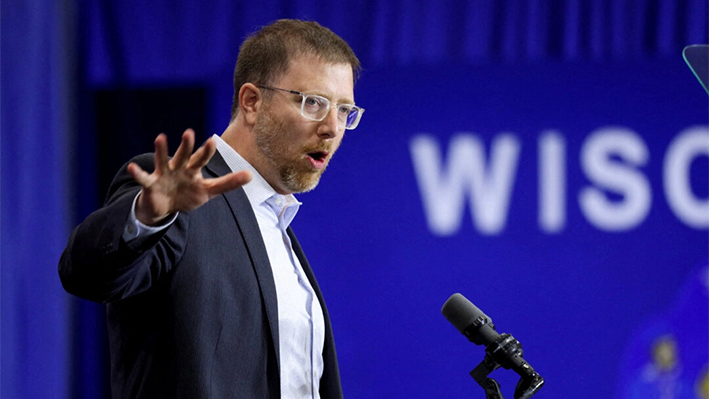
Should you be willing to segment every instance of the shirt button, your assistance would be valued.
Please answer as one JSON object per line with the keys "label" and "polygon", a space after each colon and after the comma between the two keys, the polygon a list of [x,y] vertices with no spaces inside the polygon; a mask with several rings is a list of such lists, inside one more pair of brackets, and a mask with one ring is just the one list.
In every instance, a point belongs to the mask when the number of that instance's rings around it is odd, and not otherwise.
{"label": "shirt button", "polygon": [[283,199],[279,197],[279,198],[276,199],[276,204],[280,206],[281,205],[283,204]]}

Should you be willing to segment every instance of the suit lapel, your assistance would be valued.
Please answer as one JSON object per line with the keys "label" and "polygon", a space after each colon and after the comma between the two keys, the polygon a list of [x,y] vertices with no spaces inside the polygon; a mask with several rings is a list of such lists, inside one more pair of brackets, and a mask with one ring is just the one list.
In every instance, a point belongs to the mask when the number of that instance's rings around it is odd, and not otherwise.
{"label": "suit lapel", "polygon": [[[279,347],[278,314],[277,297],[273,274],[268,256],[256,218],[250,203],[243,189],[239,188],[228,192],[223,195],[231,209],[234,218],[241,233],[249,253],[255,273],[257,277],[270,328],[276,355],[280,370]],[[231,172],[228,165],[217,151],[205,168],[212,177],[222,176]]]}

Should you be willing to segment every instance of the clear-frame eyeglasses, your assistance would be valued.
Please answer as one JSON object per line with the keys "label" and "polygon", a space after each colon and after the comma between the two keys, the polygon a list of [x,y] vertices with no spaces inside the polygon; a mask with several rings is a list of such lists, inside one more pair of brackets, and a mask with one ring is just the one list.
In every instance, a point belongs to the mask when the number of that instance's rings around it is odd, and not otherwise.
{"label": "clear-frame eyeglasses", "polygon": [[[330,100],[324,97],[312,94],[307,94],[296,91],[267,86],[257,86],[262,89],[276,90],[298,95],[302,97],[301,110],[301,115],[307,119],[315,121],[321,121],[326,117],[333,105]],[[365,110],[352,104],[336,104],[338,122],[338,126],[350,130],[355,129],[358,125],[362,115]]]}

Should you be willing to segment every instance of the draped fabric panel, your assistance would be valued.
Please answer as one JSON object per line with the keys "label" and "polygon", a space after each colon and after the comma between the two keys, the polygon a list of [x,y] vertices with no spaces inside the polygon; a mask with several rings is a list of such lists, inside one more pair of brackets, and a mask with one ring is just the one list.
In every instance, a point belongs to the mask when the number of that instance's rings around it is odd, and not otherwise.
{"label": "draped fabric panel", "polygon": [[[427,230],[408,148],[414,134],[428,132],[440,141],[443,155],[450,135],[458,131],[479,134],[486,148],[495,147],[495,129],[516,127],[522,145],[522,163],[530,159],[526,152],[549,136],[523,131],[528,119],[530,129],[565,128],[567,151],[582,151],[585,135],[604,124],[633,124],[650,148],[650,164],[640,172],[657,175],[670,140],[685,124],[666,122],[673,116],[701,126],[707,123],[692,110],[694,82],[663,85],[661,93],[652,93],[653,79],[663,76],[685,82],[679,53],[686,44],[707,43],[709,8],[706,0],[366,0],[355,2],[324,2],[313,0],[265,0],[257,2],[226,0],[123,0],[2,1],[1,5],[0,234],[0,374],[0,397],[107,397],[106,336],[102,306],[64,295],[56,275],[56,264],[71,228],[103,201],[99,187],[107,182],[99,128],[120,117],[122,149],[133,153],[110,154],[117,158],[151,150],[143,144],[159,132],[141,126],[145,111],[135,100],[114,114],[101,114],[103,96],[134,100],[146,92],[177,98],[190,93],[207,93],[192,117],[205,122],[201,137],[221,132],[228,122],[232,94],[231,77],[239,45],[249,32],[278,18],[315,19],[349,41],[364,66],[356,97],[367,110],[360,128],[351,134],[317,192],[304,196],[303,224],[295,226],[326,294],[335,325],[346,394],[357,397],[431,396],[433,392],[460,397],[480,394],[472,381],[443,378],[442,373],[467,377],[456,361],[439,359],[457,339],[436,313],[454,281],[463,292],[467,275],[457,264],[472,263],[481,269],[474,275],[478,290],[487,293],[496,274],[482,265],[494,264],[525,278],[527,285],[547,277],[534,290],[515,280],[506,285],[533,295],[503,298],[504,287],[495,293],[500,300],[535,305],[553,303],[543,311],[560,324],[575,318],[561,311],[565,304],[554,295],[584,291],[583,280],[599,284],[599,302],[582,302],[577,317],[596,320],[595,307],[618,301],[611,315],[621,336],[606,345],[619,351],[650,310],[630,312],[635,302],[650,309],[672,299],[683,278],[671,275],[672,268],[693,275],[685,263],[706,252],[706,230],[679,225],[664,201],[658,177],[648,178],[653,185],[652,217],[628,234],[599,232],[587,227],[579,211],[570,210],[567,235],[547,236],[514,221],[536,218],[534,197],[511,211],[507,235],[488,237],[465,224],[454,238],[433,237]],[[568,357],[560,360],[539,354],[563,349],[551,347],[530,314],[494,306],[482,309],[499,316],[518,338],[531,340],[527,354],[538,359],[537,368],[552,371],[548,390],[591,386],[581,378],[554,374],[555,366],[576,371]],[[663,270],[638,271],[629,258],[613,264],[614,250],[590,248],[653,240],[657,237],[680,237],[662,258]],[[585,390],[586,397],[610,397],[636,382],[630,375],[604,382],[600,392]],[[614,379],[616,371],[634,362],[629,354],[623,362],[612,358],[604,371],[595,362],[590,377]],[[384,194],[358,190],[355,168],[379,177],[370,184],[391,189]],[[422,330],[419,338],[401,336],[391,328],[416,331],[423,320],[441,331]],[[369,217],[346,218],[349,211],[355,215],[378,215],[383,231],[372,232],[364,222]],[[575,161],[569,158],[569,185],[586,181]],[[625,267],[640,275],[603,282],[603,277]],[[533,106],[555,96],[562,98],[547,115]],[[704,177],[694,178],[692,188],[701,199],[708,196]],[[554,266],[580,264],[559,281]],[[535,251],[547,247],[567,258],[550,260]],[[702,158],[691,165],[692,176],[705,174],[706,162]],[[334,249],[318,251],[335,237],[343,242]],[[638,332],[637,353],[643,353],[646,336]],[[414,248],[397,253],[398,244],[409,239]],[[409,201],[404,206],[392,200],[403,193]],[[521,185],[511,202],[527,195]],[[513,256],[525,246],[529,248],[522,260]],[[445,371],[418,369],[445,364]],[[605,108],[597,103],[624,99]],[[537,170],[533,161],[520,171]],[[167,133],[175,141],[181,128]],[[655,124],[665,130],[644,132]],[[637,103],[628,91],[640,91]],[[579,207],[569,195],[568,207]],[[651,277],[661,275],[666,287]],[[442,263],[438,253],[450,255]],[[583,134],[571,130],[583,125]],[[650,288],[634,286],[640,280]],[[654,110],[647,119],[643,109]]]}
{"label": "draped fabric panel", "polygon": [[677,50],[690,43],[701,43],[706,37],[707,3],[700,0],[569,0],[541,1],[449,0],[439,1],[411,0],[383,1],[369,0],[350,4],[339,2],[282,1],[272,0],[253,4],[225,1],[216,1],[198,5],[190,1],[154,1],[149,6],[134,0],[122,2],[120,6],[110,2],[89,2],[90,24],[86,30],[90,39],[90,53],[100,56],[90,60],[89,76],[92,81],[105,82],[152,80],[167,80],[184,77],[194,79],[204,76],[235,56],[241,39],[259,26],[281,17],[298,17],[317,20],[326,24],[348,41],[368,68],[391,65],[538,60],[614,60],[673,56]]}
{"label": "draped fabric panel", "polygon": [[[553,1],[489,0],[399,0],[395,1],[367,0],[355,3],[269,0],[257,3],[223,0],[207,2],[157,0],[148,4],[135,0],[116,3],[107,1],[85,2],[82,7],[86,21],[83,30],[87,83],[95,87],[122,85],[169,85],[204,84],[212,89],[212,105],[230,101],[233,88],[228,85],[240,42],[258,27],[279,18],[292,17],[316,20],[331,28],[349,42],[363,63],[364,71],[379,68],[436,65],[526,64],[543,61],[578,62],[603,62],[675,58],[686,44],[706,42],[708,5],[703,0],[557,0]],[[210,107],[210,132],[220,131],[230,116],[222,108]]]}
{"label": "draped fabric panel", "polygon": [[74,3],[70,1],[3,1],[1,5],[1,94],[0,189],[1,193],[0,234],[0,352],[2,359],[0,370],[0,395],[4,398],[68,398],[71,369],[70,340],[71,333],[68,300],[57,280],[56,266],[73,219],[71,201],[73,183],[70,163],[72,143],[76,136],[74,106],[76,75]]}

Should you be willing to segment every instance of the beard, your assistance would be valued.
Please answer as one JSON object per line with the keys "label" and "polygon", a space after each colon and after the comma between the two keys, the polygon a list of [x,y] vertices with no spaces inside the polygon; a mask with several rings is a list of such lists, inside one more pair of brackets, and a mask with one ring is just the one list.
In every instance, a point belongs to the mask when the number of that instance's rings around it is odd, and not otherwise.
{"label": "beard", "polygon": [[288,129],[283,121],[274,117],[270,110],[264,109],[257,117],[254,127],[255,141],[259,150],[273,169],[277,171],[281,183],[289,192],[298,193],[310,191],[316,187],[325,168],[318,170],[311,167],[303,160],[306,154],[318,151],[328,151],[332,157],[333,153],[327,143],[321,142],[317,147],[302,147],[295,149],[298,135],[292,133],[292,129]]}

